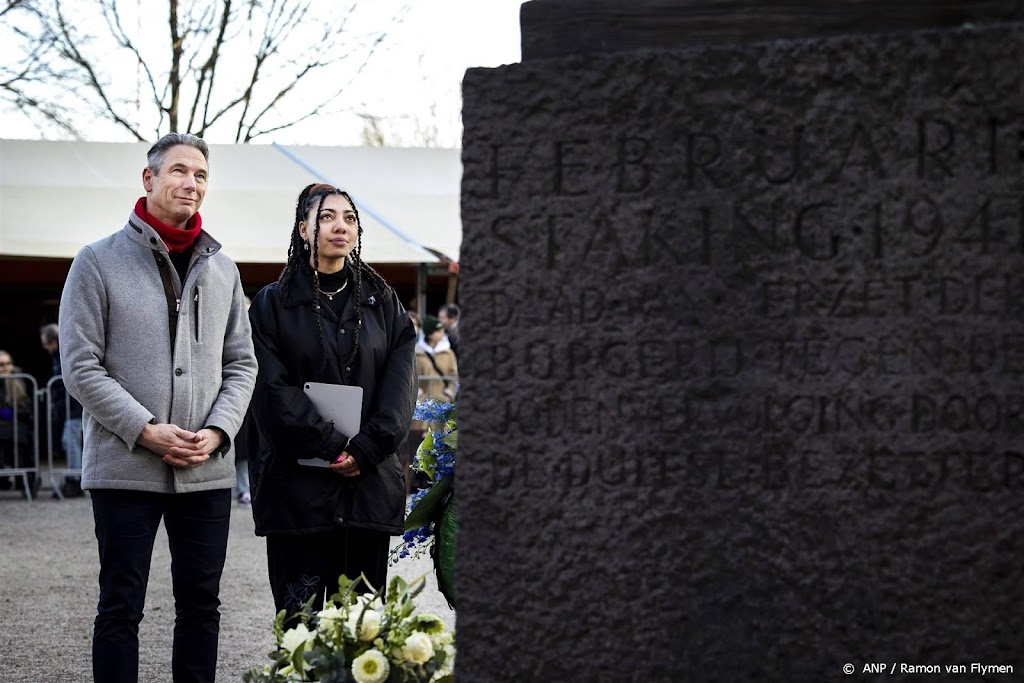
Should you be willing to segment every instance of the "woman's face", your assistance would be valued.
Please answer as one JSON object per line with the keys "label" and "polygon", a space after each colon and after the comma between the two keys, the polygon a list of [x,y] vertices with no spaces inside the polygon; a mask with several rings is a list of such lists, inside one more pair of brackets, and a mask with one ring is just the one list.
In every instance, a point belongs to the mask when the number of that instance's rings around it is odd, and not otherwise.
{"label": "woman's face", "polygon": [[431,332],[425,336],[426,342],[431,346],[436,346],[444,335],[445,331],[442,327]]}
{"label": "woman's face", "polygon": [[9,374],[13,372],[13,363],[12,358],[9,354],[5,353],[0,353],[0,374]]}
{"label": "woman's face", "polygon": [[[331,273],[336,272],[344,266],[345,258],[355,248],[358,236],[356,215],[350,202],[339,194],[327,195],[320,210],[319,217],[320,228],[318,241],[319,257],[318,269],[322,272]],[[312,239],[316,228],[316,207],[314,207],[299,226],[300,236],[310,247],[310,265],[314,266]]]}

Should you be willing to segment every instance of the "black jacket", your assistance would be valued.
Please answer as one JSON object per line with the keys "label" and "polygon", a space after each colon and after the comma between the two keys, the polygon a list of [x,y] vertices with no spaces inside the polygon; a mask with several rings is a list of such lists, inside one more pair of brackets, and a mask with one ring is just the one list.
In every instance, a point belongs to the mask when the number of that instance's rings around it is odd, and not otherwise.
{"label": "black jacket", "polygon": [[[356,328],[355,292],[351,293],[339,319],[325,301],[320,310],[328,361],[326,369],[320,374],[323,355],[313,307],[313,288],[305,273],[295,273],[285,298],[278,283],[265,286],[254,298],[249,313],[259,370],[249,415],[258,427],[259,446],[249,448],[254,517],[257,535],[321,532],[348,526],[402,534],[404,521],[405,487],[403,472],[396,452],[407,436],[415,403],[416,391],[414,350],[416,338],[412,322],[393,291],[380,288],[364,276],[362,283],[362,322],[358,356],[351,367],[342,367],[350,357],[352,336]],[[355,435],[343,435],[320,416],[301,388],[307,380],[363,387],[361,431]],[[332,462],[347,446],[360,465],[360,476],[346,479],[329,469],[298,465],[297,459],[316,457]],[[354,283],[354,272],[349,268],[349,283]]]}

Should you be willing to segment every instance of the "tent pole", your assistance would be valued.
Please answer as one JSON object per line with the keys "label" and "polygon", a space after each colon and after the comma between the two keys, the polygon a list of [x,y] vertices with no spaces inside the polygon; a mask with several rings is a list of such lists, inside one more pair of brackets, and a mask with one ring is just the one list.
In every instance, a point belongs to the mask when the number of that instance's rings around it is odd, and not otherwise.
{"label": "tent pole", "polygon": [[424,262],[417,265],[417,283],[416,288],[417,312],[421,320],[425,317],[426,313],[427,266]]}
{"label": "tent pole", "polygon": [[458,279],[458,271],[449,273],[446,299],[446,303],[455,303],[456,299]]}

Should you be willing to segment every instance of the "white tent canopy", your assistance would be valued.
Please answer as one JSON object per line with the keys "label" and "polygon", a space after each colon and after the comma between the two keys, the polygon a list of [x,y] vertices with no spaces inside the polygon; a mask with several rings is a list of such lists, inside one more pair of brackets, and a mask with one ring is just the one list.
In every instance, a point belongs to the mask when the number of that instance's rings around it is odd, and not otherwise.
{"label": "white tent canopy", "polygon": [[[457,262],[461,233],[459,197],[462,170],[459,149],[340,147],[287,147],[260,145],[210,145],[210,185],[201,210],[204,226],[224,247],[225,252],[238,262],[281,263],[285,257],[298,194],[305,185],[322,180],[348,191],[359,209],[363,232],[363,259],[370,263],[415,264],[439,262],[435,252]],[[82,246],[123,227],[138,197],[144,194],[141,178],[149,143],[104,143],[0,140],[0,256],[72,258]]]}

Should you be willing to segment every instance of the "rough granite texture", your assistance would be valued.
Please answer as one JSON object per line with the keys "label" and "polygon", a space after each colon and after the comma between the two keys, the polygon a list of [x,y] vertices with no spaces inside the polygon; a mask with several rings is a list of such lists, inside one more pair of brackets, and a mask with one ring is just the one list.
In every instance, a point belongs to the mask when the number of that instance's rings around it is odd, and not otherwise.
{"label": "rough granite texture", "polygon": [[898,668],[891,680],[915,679],[900,665],[1013,665],[1016,673],[984,679],[1012,681],[1024,673],[1024,583],[1020,566],[1024,550],[1024,192],[1024,27],[1013,25],[545,60],[468,72],[464,82],[462,301],[464,305],[459,480],[459,680],[464,681],[818,681],[843,679],[843,664],[853,663],[859,681],[871,662]]}

